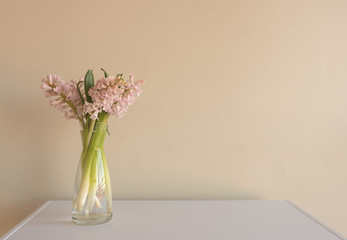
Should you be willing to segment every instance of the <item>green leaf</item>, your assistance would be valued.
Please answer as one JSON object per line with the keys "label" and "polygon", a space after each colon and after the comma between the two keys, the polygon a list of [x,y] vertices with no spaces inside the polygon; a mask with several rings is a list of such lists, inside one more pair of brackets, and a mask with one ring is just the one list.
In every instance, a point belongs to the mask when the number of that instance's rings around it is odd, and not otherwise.
{"label": "green leaf", "polygon": [[79,85],[84,81],[79,81],[77,84],[77,90],[83,104],[85,104],[84,99],[81,92],[79,88]]}
{"label": "green leaf", "polygon": [[109,74],[102,68],[100,69],[104,72],[105,78],[109,77]]}
{"label": "green leaf", "polygon": [[85,77],[84,84],[86,99],[86,101],[91,103],[92,101],[92,99],[88,92],[90,88],[92,88],[94,85],[94,78],[92,70],[89,69],[86,74]]}

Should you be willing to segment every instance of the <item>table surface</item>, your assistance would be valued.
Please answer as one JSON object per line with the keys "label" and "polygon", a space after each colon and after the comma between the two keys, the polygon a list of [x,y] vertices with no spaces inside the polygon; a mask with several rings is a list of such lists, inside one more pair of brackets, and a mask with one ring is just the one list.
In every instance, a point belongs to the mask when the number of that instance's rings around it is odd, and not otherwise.
{"label": "table surface", "polygon": [[52,239],[95,239],[146,240],[177,240],[205,240],[209,239],[218,240],[230,239],[241,240],[253,240],[257,239],[272,240],[339,240],[344,238],[317,220],[288,201],[233,200],[229,201],[113,201],[113,207],[114,215],[112,221],[103,225],[91,226],[78,226],[71,222],[71,201],[48,201],[3,237],[2,239]]}

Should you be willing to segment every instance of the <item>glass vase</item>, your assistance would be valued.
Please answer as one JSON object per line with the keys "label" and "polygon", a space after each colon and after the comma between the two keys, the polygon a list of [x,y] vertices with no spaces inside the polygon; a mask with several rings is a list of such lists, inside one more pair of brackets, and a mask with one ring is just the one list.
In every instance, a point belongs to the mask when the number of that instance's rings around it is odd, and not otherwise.
{"label": "glass vase", "polygon": [[91,121],[85,128],[81,130],[82,144],[83,148],[77,170],[74,187],[73,198],[72,216],[73,222],[79,225],[95,225],[105,223],[112,219],[112,196],[111,185],[108,167],[105,156],[104,149],[104,145],[107,129],[107,122]]}

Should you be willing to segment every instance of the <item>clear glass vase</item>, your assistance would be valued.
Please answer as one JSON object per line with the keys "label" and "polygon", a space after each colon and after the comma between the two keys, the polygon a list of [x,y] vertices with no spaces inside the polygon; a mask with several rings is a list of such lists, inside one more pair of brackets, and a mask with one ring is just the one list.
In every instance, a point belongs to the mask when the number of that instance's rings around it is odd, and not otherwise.
{"label": "clear glass vase", "polygon": [[112,196],[111,185],[108,167],[105,156],[104,149],[104,145],[107,129],[107,122],[91,121],[88,126],[81,130],[82,143],[83,148],[77,170],[75,181],[73,196],[72,218],[74,223],[81,225],[95,225],[105,223],[112,219]]}

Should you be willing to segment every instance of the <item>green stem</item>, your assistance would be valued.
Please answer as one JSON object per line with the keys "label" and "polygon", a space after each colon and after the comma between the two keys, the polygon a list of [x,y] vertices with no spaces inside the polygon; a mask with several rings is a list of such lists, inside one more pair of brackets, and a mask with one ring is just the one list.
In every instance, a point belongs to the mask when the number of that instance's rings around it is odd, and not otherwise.
{"label": "green stem", "polygon": [[97,131],[92,134],[92,136],[88,145],[87,151],[84,158],[83,163],[82,174],[82,178],[80,187],[77,198],[76,197],[76,202],[75,204],[78,211],[82,210],[83,207],[86,199],[89,187],[90,178],[92,161],[93,161],[93,156],[95,153],[95,146],[96,148],[98,142],[100,141],[101,131]]}
{"label": "green stem", "polygon": [[107,211],[108,213],[112,213],[112,194],[111,183],[108,166],[107,163],[104,151],[102,149],[102,158],[105,175],[105,187],[107,203]]}
{"label": "green stem", "polygon": [[106,130],[101,137],[100,146],[99,144],[101,155],[102,163],[104,171],[105,177],[105,190],[107,202],[107,211],[108,213],[112,213],[112,192],[110,176],[108,166],[106,159],[105,153],[103,148],[105,140],[106,134]]}
{"label": "green stem", "polygon": [[97,186],[98,180],[98,156],[97,157],[98,153],[96,151],[93,155],[92,165],[91,168],[89,178],[89,186],[87,202],[85,210],[86,215],[87,214],[91,211],[95,201],[96,195]]}
{"label": "green stem", "polygon": [[[106,129],[107,125],[107,121],[109,114],[103,112],[99,114],[99,120],[98,120],[92,124],[90,124],[87,139],[90,139],[87,143],[87,147],[86,154],[82,155],[81,164],[83,161],[82,173],[82,177],[80,187],[78,191],[78,194],[73,204],[77,211],[81,211],[85,203],[88,194],[91,201],[94,201],[95,193],[94,175],[96,172],[96,167],[94,155],[96,154],[96,147],[103,143],[102,136],[105,136]],[[101,126],[100,129],[96,129],[93,133],[93,127],[90,126],[95,124],[100,122]],[[86,209],[91,209],[93,204],[88,202],[88,208]],[[89,134],[91,137],[89,138]]]}
{"label": "green stem", "polygon": [[96,120],[91,120],[90,124],[89,125],[88,133],[87,138],[87,145],[89,145],[90,140],[93,133],[94,128]]}
{"label": "green stem", "polygon": [[91,137],[93,133],[94,128],[96,120],[91,120],[88,127],[88,131],[87,128],[83,131],[83,149],[81,157],[81,161],[82,169],[83,169],[85,155],[86,153],[87,147],[89,144]]}
{"label": "green stem", "polygon": [[88,132],[84,130],[81,131],[82,145],[82,151],[80,159],[81,163],[81,168],[83,169],[84,160],[87,149],[88,144],[87,143],[87,138]]}

